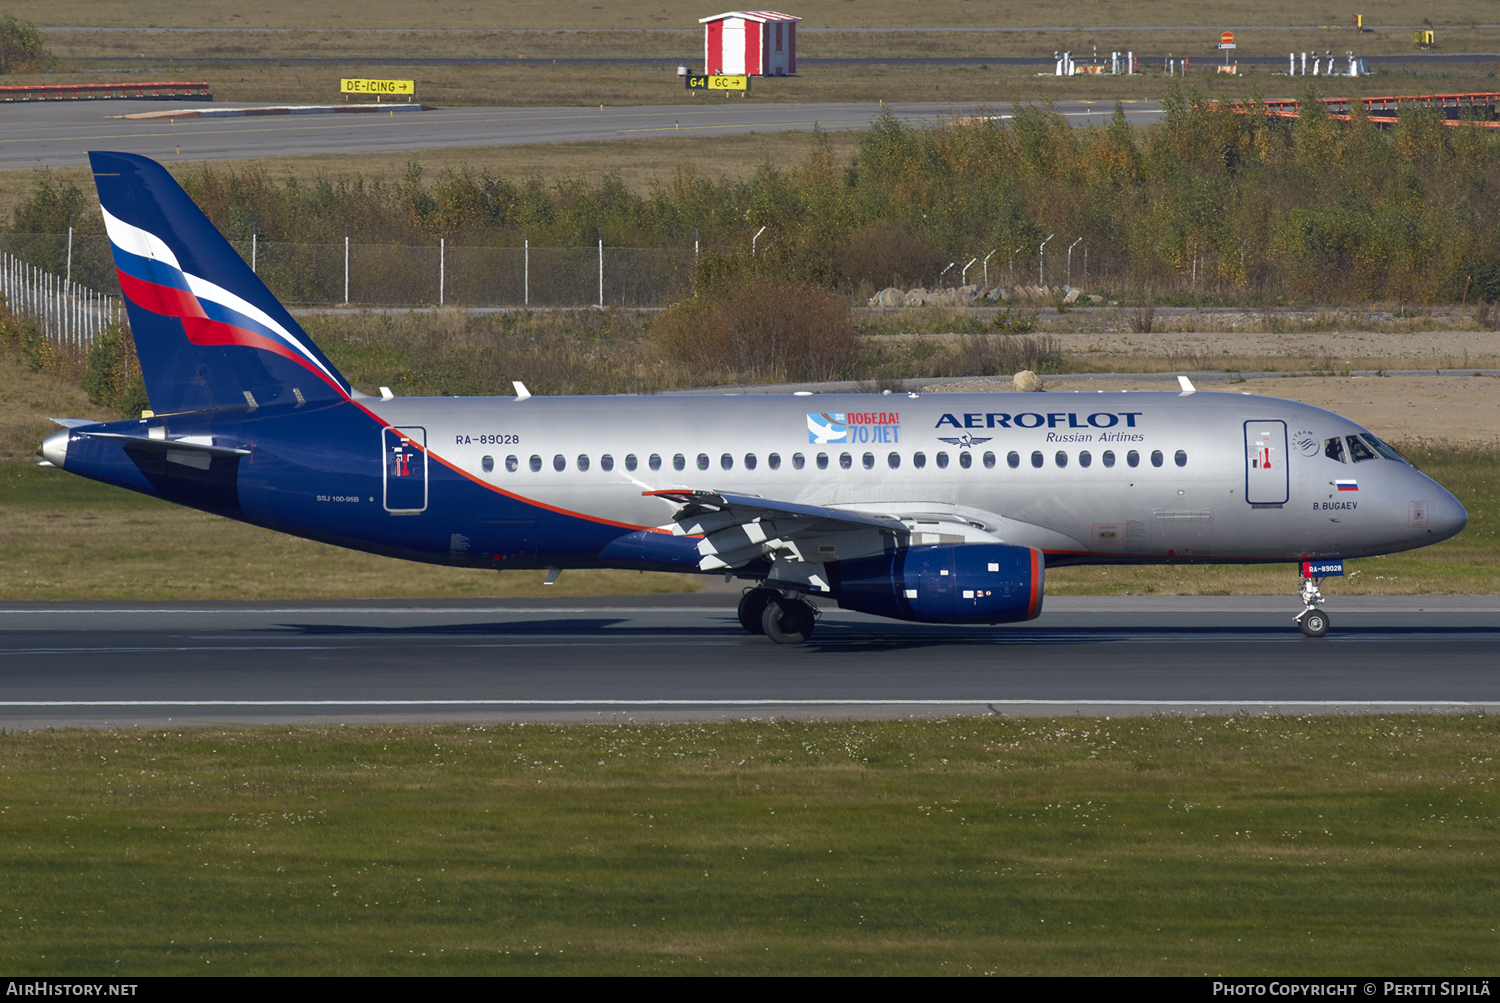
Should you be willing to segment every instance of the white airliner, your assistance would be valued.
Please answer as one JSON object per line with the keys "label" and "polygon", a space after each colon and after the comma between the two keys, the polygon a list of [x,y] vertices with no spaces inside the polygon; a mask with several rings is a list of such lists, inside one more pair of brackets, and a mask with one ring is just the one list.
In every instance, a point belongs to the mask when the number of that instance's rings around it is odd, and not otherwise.
{"label": "white airliner", "polygon": [[1040,615],[1046,567],[1085,564],[1289,563],[1301,566],[1301,631],[1319,637],[1329,628],[1318,584],[1350,558],[1399,552],[1445,540],[1465,528],[1467,513],[1452,495],[1355,422],[1307,404],[1252,395],[1196,392],[1185,379],[1176,393],[536,397],[518,383],[515,398],[375,398],[354,390],[158,163],[127,153],[92,153],[91,160],[154,414],[112,423],[71,422],[42,445],[44,460],[68,471],[276,530],[360,550],[457,567],[541,569],[628,568],[721,574],[749,582],[738,611],[745,629],[785,644],[805,641],[814,630],[818,599],[876,615],[933,623],[1001,624]]}

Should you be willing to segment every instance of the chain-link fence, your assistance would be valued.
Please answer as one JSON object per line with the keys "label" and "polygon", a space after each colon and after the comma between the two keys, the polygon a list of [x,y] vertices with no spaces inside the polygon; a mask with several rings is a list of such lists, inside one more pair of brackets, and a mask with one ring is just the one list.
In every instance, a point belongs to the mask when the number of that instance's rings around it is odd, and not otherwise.
{"label": "chain-link fence", "polygon": [[[696,252],[690,249],[506,246],[462,246],[443,241],[439,245],[305,244],[253,240],[231,242],[279,300],[289,306],[349,305],[390,307],[457,306],[489,307],[512,306],[565,307],[604,305],[655,307],[668,305],[689,293]],[[107,236],[73,236],[70,256],[67,235],[0,233],[0,249],[43,271],[61,275],[71,266],[73,281],[116,297],[120,293]]]}

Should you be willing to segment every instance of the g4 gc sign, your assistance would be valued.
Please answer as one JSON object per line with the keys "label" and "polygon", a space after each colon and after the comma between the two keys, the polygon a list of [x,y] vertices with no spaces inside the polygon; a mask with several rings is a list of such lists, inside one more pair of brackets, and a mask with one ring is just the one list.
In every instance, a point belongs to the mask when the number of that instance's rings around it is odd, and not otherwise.
{"label": "g4 gc sign", "polygon": [[749,87],[749,77],[745,75],[690,75],[684,77],[686,89],[695,90],[748,91]]}

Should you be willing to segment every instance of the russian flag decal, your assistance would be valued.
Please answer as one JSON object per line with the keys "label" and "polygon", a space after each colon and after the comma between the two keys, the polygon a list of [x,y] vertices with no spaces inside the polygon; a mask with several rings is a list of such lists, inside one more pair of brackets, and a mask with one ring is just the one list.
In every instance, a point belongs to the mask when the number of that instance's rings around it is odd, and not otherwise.
{"label": "russian flag decal", "polygon": [[1333,482],[1338,491],[1357,491],[1358,487],[1357,480],[1349,479],[1337,480]]}

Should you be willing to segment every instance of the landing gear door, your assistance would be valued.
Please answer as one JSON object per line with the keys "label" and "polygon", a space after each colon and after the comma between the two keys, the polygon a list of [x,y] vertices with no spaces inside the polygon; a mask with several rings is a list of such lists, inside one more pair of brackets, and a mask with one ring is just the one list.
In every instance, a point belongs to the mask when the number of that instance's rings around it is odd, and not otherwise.
{"label": "landing gear door", "polygon": [[383,498],[385,510],[394,515],[414,515],[423,512],[427,506],[428,490],[428,473],[425,448],[425,427],[386,427],[382,433],[383,459]]}
{"label": "landing gear door", "polygon": [[1289,482],[1287,436],[1286,423],[1276,420],[1253,420],[1244,422],[1245,448],[1246,452],[1245,471],[1246,480],[1245,497],[1249,504],[1285,504],[1289,499]]}

